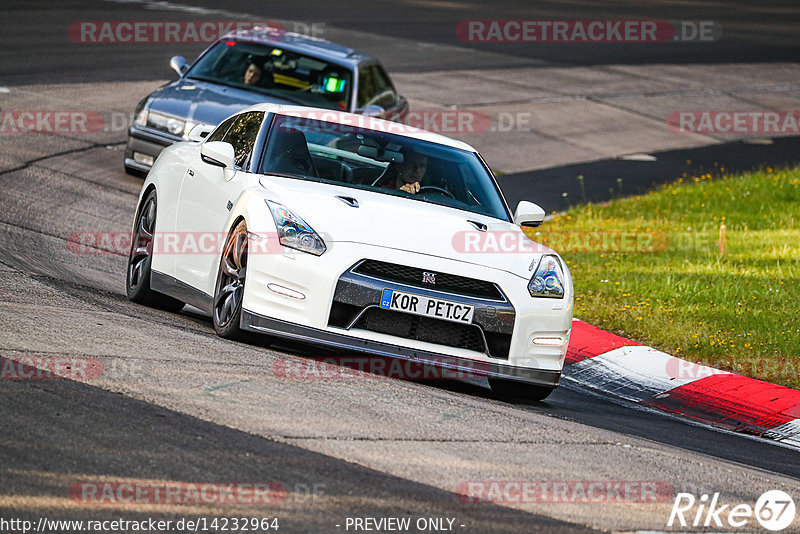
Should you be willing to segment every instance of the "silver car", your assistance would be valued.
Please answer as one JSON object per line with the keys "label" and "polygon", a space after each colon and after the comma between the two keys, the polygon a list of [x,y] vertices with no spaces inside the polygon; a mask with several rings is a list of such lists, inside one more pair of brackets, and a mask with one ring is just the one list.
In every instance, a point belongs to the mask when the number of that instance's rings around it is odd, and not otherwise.
{"label": "silver car", "polygon": [[408,101],[397,93],[391,80],[378,60],[371,56],[328,41],[292,33],[271,33],[254,29],[226,34],[201,54],[191,67],[182,56],[173,57],[169,65],[181,75],[179,79],[163,86],[141,101],[135,109],[134,122],[129,129],[124,163],[126,172],[142,176],[146,174],[163,148],[179,141],[203,138],[224,119],[246,107],[258,103],[295,104],[355,113],[401,121],[408,110]]}

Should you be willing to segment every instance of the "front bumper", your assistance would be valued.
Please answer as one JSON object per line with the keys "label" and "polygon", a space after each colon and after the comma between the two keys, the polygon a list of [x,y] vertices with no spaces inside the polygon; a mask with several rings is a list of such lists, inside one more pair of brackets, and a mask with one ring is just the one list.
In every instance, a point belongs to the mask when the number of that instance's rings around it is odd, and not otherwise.
{"label": "front bumper", "polygon": [[[527,280],[507,272],[454,260],[435,257],[407,251],[354,243],[330,242],[328,251],[319,257],[304,253],[250,253],[248,260],[248,281],[243,302],[243,311],[278,322],[265,327],[278,334],[288,325],[306,330],[307,337],[338,340],[334,344],[359,350],[361,346],[378,347],[367,352],[386,354],[379,347],[403,347],[391,351],[406,354],[432,354],[471,362],[472,368],[478,363],[486,368],[500,370],[496,376],[515,377],[515,372],[505,372],[509,368],[546,371],[553,380],[561,373],[572,323],[572,289],[569,283],[566,299],[531,298],[527,290]],[[394,331],[366,328],[342,315],[340,322],[333,312],[337,301],[355,310],[378,307],[382,290],[387,288],[410,293],[427,294],[433,291],[385,280],[366,279],[353,275],[354,266],[364,258],[380,258],[385,262],[493,282],[502,292],[502,299],[477,299],[451,294],[436,294],[438,298],[475,305],[474,323],[487,334],[485,347],[443,344],[430,336],[405,335],[400,327]],[[505,355],[497,352],[491,338],[495,334],[510,337]],[[564,342],[555,346],[537,345],[534,340],[541,337],[557,337]],[[276,287],[285,292],[294,292],[301,298],[293,298],[275,291]],[[264,238],[255,237],[253,248]]]}
{"label": "front bumper", "polygon": [[134,153],[137,153],[152,157],[154,162],[163,149],[177,142],[183,141],[182,138],[175,137],[150,130],[140,128],[133,126],[128,131],[128,139],[125,154],[125,166],[145,173],[149,171],[152,165],[148,165],[139,161],[134,158]]}
{"label": "front bumper", "polygon": [[477,362],[471,359],[453,356],[444,356],[437,353],[349,336],[335,332],[317,329],[255,314],[242,309],[241,328],[251,332],[273,335],[333,348],[351,350],[378,356],[403,359],[450,370],[472,377],[482,376],[511,379],[533,385],[547,387],[556,387],[560,379],[561,371],[536,369],[513,366],[497,362]]}

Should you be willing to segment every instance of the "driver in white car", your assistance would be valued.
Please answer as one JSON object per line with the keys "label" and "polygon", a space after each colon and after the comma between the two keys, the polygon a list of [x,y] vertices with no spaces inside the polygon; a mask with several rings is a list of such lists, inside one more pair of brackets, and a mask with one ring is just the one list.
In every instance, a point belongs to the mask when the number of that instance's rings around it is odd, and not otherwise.
{"label": "driver in white car", "polygon": [[[420,183],[425,174],[427,166],[427,156],[421,154],[411,153],[405,155],[403,162],[390,166],[387,170],[387,176],[383,183],[385,187],[404,191],[411,194],[417,194],[421,187]],[[391,177],[392,172],[396,175]]]}

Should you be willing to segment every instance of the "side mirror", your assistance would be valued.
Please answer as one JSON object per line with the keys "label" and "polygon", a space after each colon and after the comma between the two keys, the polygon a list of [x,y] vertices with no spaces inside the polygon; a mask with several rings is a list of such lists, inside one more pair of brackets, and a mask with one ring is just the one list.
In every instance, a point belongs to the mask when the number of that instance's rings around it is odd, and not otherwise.
{"label": "side mirror", "polygon": [[179,76],[183,76],[188,69],[187,60],[182,56],[173,56],[170,61],[170,67],[177,72]]}
{"label": "side mirror", "polygon": [[521,201],[517,206],[514,216],[514,224],[529,227],[537,227],[543,222],[545,215],[545,211],[540,206],[528,201]]}
{"label": "side mirror", "polygon": [[201,142],[213,131],[215,127],[210,125],[200,123],[195,125],[190,131],[187,137],[188,140],[192,142]]}
{"label": "side mirror", "polygon": [[356,113],[369,117],[380,118],[384,118],[386,111],[383,107],[376,105],[368,105],[364,107],[356,109]]}
{"label": "side mirror", "polygon": [[233,146],[228,143],[220,141],[206,142],[201,147],[201,157],[202,161],[208,164],[232,170],[234,169],[235,152]]}

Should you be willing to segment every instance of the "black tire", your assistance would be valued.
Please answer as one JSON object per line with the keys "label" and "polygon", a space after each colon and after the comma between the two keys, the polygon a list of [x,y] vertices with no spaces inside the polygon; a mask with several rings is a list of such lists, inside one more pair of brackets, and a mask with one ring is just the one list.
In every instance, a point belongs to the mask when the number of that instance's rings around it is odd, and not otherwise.
{"label": "black tire", "polygon": [[247,265],[247,255],[248,239],[246,222],[241,219],[230,233],[226,241],[220,260],[214,294],[212,315],[215,330],[219,336],[228,339],[244,340],[248,337],[240,328],[242,305],[244,294]]}
{"label": "black tire", "polygon": [[173,312],[179,311],[185,306],[184,302],[163,294],[153,291],[150,286],[153,245],[153,238],[155,231],[157,200],[154,188],[144,199],[136,215],[136,222],[129,255],[126,272],[126,291],[129,299],[140,304]]}
{"label": "black tire", "polygon": [[504,379],[494,378],[489,378],[489,383],[493,392],[502,398],[511,399],[521,399],[531,401],[540,401],[546,399],[552,392],[555,387],[537,386],[521,382]]}

